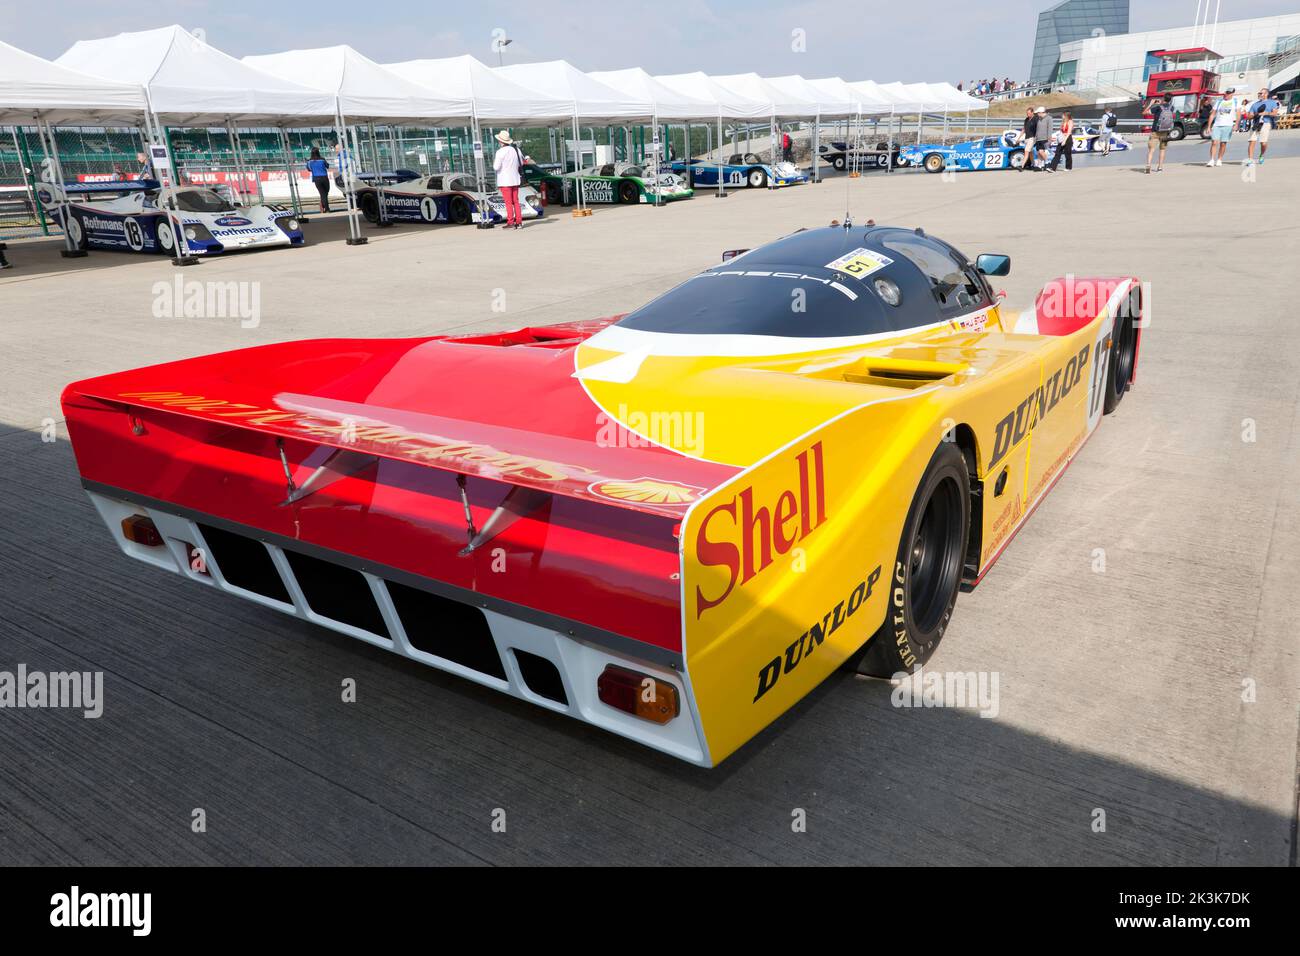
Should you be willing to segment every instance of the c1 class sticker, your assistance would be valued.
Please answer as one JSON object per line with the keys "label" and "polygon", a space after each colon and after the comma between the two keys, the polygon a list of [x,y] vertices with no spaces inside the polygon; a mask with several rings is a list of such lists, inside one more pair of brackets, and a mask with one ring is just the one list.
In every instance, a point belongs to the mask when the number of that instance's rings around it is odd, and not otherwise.
{"label": "c1 class sticker", "polygon": [[894,260],[882,254],[860,247],[826,264],[827,269],[842,272],[850,276],[861,279],[892,264]]}

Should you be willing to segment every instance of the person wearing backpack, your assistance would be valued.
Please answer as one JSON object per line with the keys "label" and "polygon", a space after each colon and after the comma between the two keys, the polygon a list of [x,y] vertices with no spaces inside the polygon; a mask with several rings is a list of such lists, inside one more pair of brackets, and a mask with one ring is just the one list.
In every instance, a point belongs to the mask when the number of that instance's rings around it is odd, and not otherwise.
{"label": "person wearing backpack", "polygon": [[1117,127],[1118,119],[1112,108],[1107,106],[1100,120],[1099,129],[1096,146],[1103,156],[1108,156],[1112,145],[1113,136]]}
{"label": "person wearing backpack", "polygon": [[1148,151],[1145,172],[1150,175],[1152,157],[1158,146],[1159,154],[1156,172],[1162,172],[1168,144],[1173,127],[1175,114],[1171,94],[1165,94],[1163,98],[1152,107],[1152,117],[1151,130],[1148,141]]}

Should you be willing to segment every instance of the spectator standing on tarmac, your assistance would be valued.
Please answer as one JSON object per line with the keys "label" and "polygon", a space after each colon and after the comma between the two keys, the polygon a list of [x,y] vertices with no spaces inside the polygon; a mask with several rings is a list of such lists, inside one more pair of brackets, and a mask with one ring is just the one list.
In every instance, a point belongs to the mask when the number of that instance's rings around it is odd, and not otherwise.
{"label": "spectator standing on tarmac", "polygon": [[1263,164],[1271,129],[1276,121],[1280,105],[1279,101],[1270,97],[1268,90],[1264,88],[1259,91],[1259,99],[1248,107],[1251,123],[1251,130],[1248,146],[1247,166],[1253,165],[1256,142],[1260,143],[1259,164]]}
{"label": "spectator standing on tarmac", "polygon": [[1025,160],[1020,168],[1022,172],[1026,169],[1033,169],[1033,151],[1036,123],[1036,117],[1032,108],[1027,108],[1025,119],[1022,126],[1022,136],[1024,144],[1024,151]]}
{"label": "spectator standing on tarmac", "polygon": [[789,162],[792,160],[793,146],[792,139],[789,132],[787,131],[782,134],[782,157],[784,161]]}
{"label": "spectator standing on tarmac", "polygon": [[320,212],[324,214],[330,212],[329,201],[329,191],[330,187],[329,174],[329,163],[323,159],[318,148],[313,146],[310,153],[310,157],[305,165],[311,176],[313,184],[318,191],[320,203]]}
{"label": "spectator standing on tarmac", "polygon": [[1043,106],[1038,106],[1035,111],[1034,146],[1039,168],[1045,168],[1047,161],[1047,145],[1052,135],[1052,119]]}
{"label": "spectator standing on tarmac", "polygon": [[526,160],[517,144],[515,144],[507,130],[501,130],[495,136],[500,145],[495,154],[493,161],[497,187],[501,193],[506,207],[507,217],[506,229],[519,229],[522,225],[522,218],[519,203],[519,189],[522,182],[522,168],[525,164]]}
{"label": "spectator standing on tarmac", "polygon": [[1172,94],[1165,94],[1162,100],[1156,103],[1152,108],[1151,130],[1148,141],[1148,151],[1145,172],[1150,175],[1152,157],[1158,146],[1159,156],[1156,172],[1162,172],[1165,157],[1175,114],[1172,104]]}
{"label": "spectator standing on tarmac", "polygon": [[1111,149],[1113,136],[1118,122],[1117,117],[1112,107],[1107,106],[1099,122],[1097,144],[1102,156],[1108,156]]}
{"label": "spectator standing on tarmac", "polygon": [[1234,90],[1230,87],[1212,108],[1209,123],[1210,134],[1209,159],[1207,163],[1209,167],[1220,166],[1238,119],[1238,111],[1233,96]]}
{"label": "spectator standing on tarmac", "polygon": [[1066,171],[1072,171],[1073,165],[1073,122],[1072,115],[1069,111],[1065,111],[1062,116],[1062,123],[1059,131],[1060,141],[1052,160],[1045,170],[1049,172],[1055,172],[1062,157],[1065,158]]}

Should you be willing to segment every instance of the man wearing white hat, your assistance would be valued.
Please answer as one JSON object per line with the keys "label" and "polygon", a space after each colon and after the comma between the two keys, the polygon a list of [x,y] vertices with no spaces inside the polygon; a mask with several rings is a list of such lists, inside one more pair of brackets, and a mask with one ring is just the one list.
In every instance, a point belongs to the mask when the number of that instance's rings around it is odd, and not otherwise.
{"label": "man wearing white hat", "polygon": [[522,182],[522,168],[525,163],[525,158],[507,130],[501,130],[495,135],[499,145],[494,157],[493,165],[496,176],[496,184],[503,197],[507,213],[506,229],[521,229],[522,219],[519,201],[519,188]]}

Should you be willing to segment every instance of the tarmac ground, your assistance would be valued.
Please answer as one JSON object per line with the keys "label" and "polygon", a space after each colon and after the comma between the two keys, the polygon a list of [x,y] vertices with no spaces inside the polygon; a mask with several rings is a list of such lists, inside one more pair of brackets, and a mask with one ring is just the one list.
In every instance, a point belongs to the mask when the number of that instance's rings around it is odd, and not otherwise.
{"label": "tarmac ground", "polygon": [[[457,863],[1294,864],[1300,691],[1300,356],[1294,283],[1300,267],[1300,133],[1281,133],[1265,166],[1243,168],[1244,142],[1234,140],[1227,166],[1206,169],[1202,143],[1176,144],[1161,175],[1091,158],[1070,173],[874,174],[779,190],[699,196],[664,208],[600,207],[587,219],[557,209],[518,232],[452,227],[365,228],[368,245],[346,246],[342,216],[311,216],[308,246],[215,258],[183,271],[158,258],[104,252],[63,260],[56,239],[10,242],[0,298],[0,669],[103,671],[104,715],[94,720],[68,710],[0,709],[0,862],[38,864]],[[935,665],[1000,675],[999,713],[892,707],[889,684],[837,674],[718,768],[706,771],[382,651],[154,570],[120,555],[82,491],[58,406],[63,386],[90,375],[275,341],[332,336],[409,336],[534,325],[625,312],[716,261],[723,250],[750,246],[845,216],[924,228],[966,251],[1010,254],[1014,271],[999,282],[1012,309],[1031,307],[1036,291],[1053,276],[1135,274],[1150,284],[1151,323],[1144,333],[1137,383],[976,591],[962,596]],[[180,280],[254,283],[257,318],[156,318],[159,289]],[[357,681],[357,702],[340,701],[344,678]],[[193,832],[194,810],[204,810],[206,831]]]}

